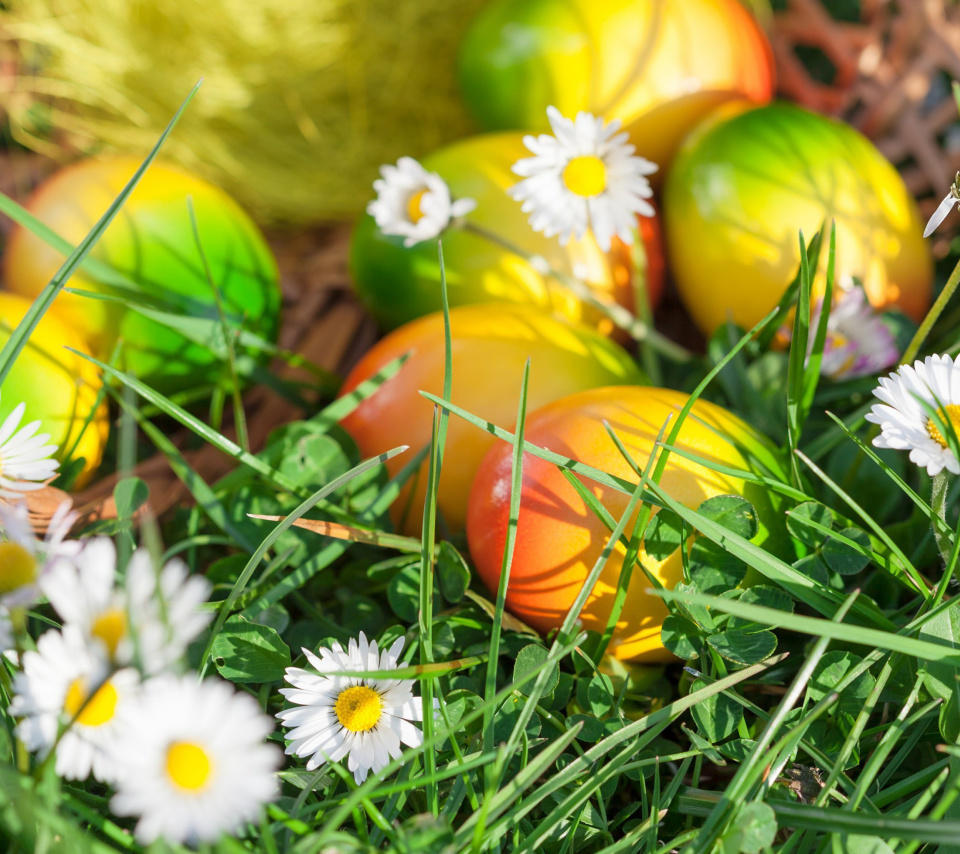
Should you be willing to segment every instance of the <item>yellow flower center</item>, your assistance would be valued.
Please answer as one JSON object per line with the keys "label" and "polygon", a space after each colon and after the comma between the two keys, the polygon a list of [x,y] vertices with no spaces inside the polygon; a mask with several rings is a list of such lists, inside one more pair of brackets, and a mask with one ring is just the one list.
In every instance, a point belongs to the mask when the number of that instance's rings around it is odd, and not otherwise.
{"label": "yellow flower center", "polygon": [[378,723],[381,717],[382,703],[380,696],[377,692],[367,686],[360,685],[351,687],[340,693],[335,704],[335,713],[342,726],[352,732],[363,732],[373,729]]}
{"label": "yellow flower center", "polygon": [[123,610],[115,608],[104,612],[93,623],[91,634],[101,640],[107,648],[111,657],[115,656],[119,642],[127,636],[127,622],[126,615]]}
{"label": "yellow flower center", "polygon": [[[944,420],[948,420],[953,426],[955,431],[960,435],[960,405],[956,404],[949,404],[944,407],[937,410],[939,416]],[[927,420],[927,430],[930,437],[944,448],[948,448],[948,441],[932,418]]]}
{"label": "yellow flower center", "polygon": [[89,690],[86,679],[81,677],[73,680],[68,689],[64,705],[64,709],[71,719],[76,718],[76,722],[85,726],[94,727],[100,726],[108,722],[113,718],[118,700],[118,696],[115,687],[109,681],[102,685],[93,697],[87,701]]}
{"label": "yellow flower center", "polygon": [[606,188],[607,183],[606,174],[606,167],[602,159],[594,155],[583,155],[571,159],[564,169],[562,175],[564,183],[569,190],[577,195],[585,197],[595,196],[603,192]]}
{"label": "yellow flower center", "polygon": [[410,196],[407,205],[407,212],[409,220],[414,224],[418,223],[424,216],[424,212],[422,211],[421,204],[423,198],[428,190],[423,189]]}
{"label": "yellow flower center", "polygon": [[167,773],[172,782],[178,787],[185,790],[196,791],[205,787],[209,781],[212,769],[212,763],[208,754],[202,747],[194,743],[186,742],[172,742],[166,751],[166,767]]}
{"label": "yellow flower center", "polygon": [[33,555],[26,549],[18,544],[7,541],[0,543],[0,594],[9,593],[35,581],[37,564]]}

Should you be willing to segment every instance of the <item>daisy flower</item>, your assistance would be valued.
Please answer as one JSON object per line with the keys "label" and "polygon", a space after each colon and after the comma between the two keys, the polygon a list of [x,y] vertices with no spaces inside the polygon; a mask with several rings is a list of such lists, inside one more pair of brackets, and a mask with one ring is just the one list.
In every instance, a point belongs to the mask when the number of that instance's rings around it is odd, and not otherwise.
{"label": "daisy flower", "polygon": [[954,180],[947,194],[941,202],[927,223],[923,236],[926,238],[935,231],[954,207],[960,204],[960,171],[958,171]]}
{"label": "daisy flower", "polygon": [[256,820],[263,805],[277,796],[278,788],[275,772],[283,759],[280,750],[264,742],[274,726],[251,696],[235,692],[227,683],[214,679],[198,682],[195,675],[181,676],[166,674],[146,681],[137,697],[125,707],[117,728],[113,751],[118,769],[116,792],[110,806],[117,815],[140,816],[135,833],[139,843],[146,845],[159,838],[191,844],[215,841],[223,832],[236,832],[244,822]]}
{"label": "daisy flower", "polygon": [[56,474],[59,462],[50,458],[59,448],[54,444],[47,444],[50,434],[37,434],[42,423],[38,420],[20,427],[25,410],[25,404],[21,401],[0,425],[0,502],[20,498],[22,492],[37,490]]}
{"label": "daisy flower", "polygon": [[279,690],[296,707],[283,710],[276,715],[286,727],[291,727],[286,753],[309,758],[306,765],[308,772],[327,762],[336,762],[348,756],[348,767],[358,784],[363,782],[371,771],[377,773],[401,755],[401,743],[418,748],[423,742],[422,733],[413,722],[422,720],[422,700],[412,694],[413,679],[373,679],[331,674],[355,671],[389,671],[397,668],[404,641],[401,637],[387,650],[379,653],[376,641],[369,643],[362,632],[358,640],[350,639],[347,652],[335,641],[330,649],[320,648],[318,656],[303,648],[303,653],[316,672],[294,667],[286,669],[285,679],[292,687]]}
{"label": "daisy flower", "polygon": [[[821,372],[834,379],[845,379],[869,375],[887,368],[896,362],[899,356],[893,334],[883,322],[880,314],[872,308],[862,288],[853,285],[829,311]],[[808,346],[812,349],[816,329],[820,321],[820,308],[811,319],[811,332]]]}
{"label": "daisy flower", "polygon": [[200,610],[210,592],[210,583],[202,576],[190,576],[186,565],[181,560],[171,560],[157,573],[148,550],[139,549],[132,556],[127,568],[124,588],[117,587],[116,550],[112,538],[100,537],[87,541],[83,549],[71,560],[57,561],[43,577],[42,589],[65,625],[75,625],[116,667],[138,663],[145,674],[152,675],[172,666],[181,658],[187,647],[209,623],[212,614]]}
{"label": "daisy flower", "polygon": [[[139,681],[136,672],[129,669],[111,673],[108,663],[85,643],[79,631],[68,626],[61,632],[51,629],[37,640],[37,648],[22,654],[23,671],[16,675],[13,686],[14,695],[9,710],[10,716],[23,718],[16,726],[16,735],[29,750],[38,752],[43,759],[56,744],[56,773],[64,778],[82,780],[91,773],[102,782],[114,779],[115,764],[106,750],[114,734],[118,712],[134,693]],[[58,733],[63,726],[67,727],[57,744]]]}
{"label": "daisy flower", "polygon": [[881,386],[872,393],[883,402],[875,405],[865,417],[868,421],[880,425],[881,433],[873,442],[876,447],[909,450],[911,461],[927,469],[928,475],[933,476],[945,468],[953,474],[960,474],[960,464],[949,447],[947,439],[920,401],[935,409],[944,422],[950,422],[960,434],[960,356],[954,359],[946,355],[929,356],[911,366],[903,365],[894,373],[879,380]]}
{"label": "daisy flower", "polygon": [[69,500],[61,503],[52,516],[43,540],[38,539],[30,522],[28,509],[24,500],[13,504],[0,504],[0,604],[7,608],[26,607],[37,601],[41,595],[40,583],[53,561],[59,558],[73,556],[81,549],[81,542],[66,539],[79,515],[71,509]]}
{"label": "daisy flower", "polygon": [[579,112],[574,121],[564,117],[552,105],[546,111],[554,135],[524,136],[524,144],[535,156],[520,160],[513,167],[513,172],[525,179],[507,190],[511,197],[522,203],[522,210],[530,215],[530,226],[549,237],[558,235],[562,246],[572,238],[581,239],[590,226],[602,250],[609,251],[614,235],[629,244],[633,242],[637,215],[654,216],[654,209],[647,200],[654,195],[646,176],[657,172],[658,166],[634,154],[635,147],[627,142],[628,134],[619,131],[619,119],[608,123],[586,112]]}
{"label": "daisy flower", "polygon": [[448,227],[452,220],[470,213],[477,205],[471,198],[453,199],[448,185],[437,173],[427,172],[416,159],[401,156],[396,165],[383,165],[380,170],[382,178],[373,183],[378,198],[368,204],[367,210],[383,233],[405,237],[404,245],[409,248],[417,243],[437,237]]}

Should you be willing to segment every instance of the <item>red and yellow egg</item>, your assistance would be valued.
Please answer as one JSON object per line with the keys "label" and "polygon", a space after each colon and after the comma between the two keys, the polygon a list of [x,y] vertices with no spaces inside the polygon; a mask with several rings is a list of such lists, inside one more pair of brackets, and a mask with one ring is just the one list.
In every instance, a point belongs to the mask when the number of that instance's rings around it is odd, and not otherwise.
{"label": "red and yellow egg", "polygon": [[[652,304],[658,299],[663,283],[663,252],[657,219],[638,217],[639,246],[629,246],[616,239],[610,253],[602,251],[591,234],[565,245],[532,230],[520,203],[508,197],[506,190],[520,180],[510,169],[518,160],[531,155],[518,132],[472,137],[437,151],[421,160],[426,170],[438,173],[449,185],[454,198],[473,198],[478,206],[466,218],[469,223],[507,240],[525,252],[543,257],[556,270],[583,279],[599,299],[634,308],[636,287],[644,286]],[[442,234],[443,258],[450,304],[454,306],[496,302],[508,302],[536,306],[570,320],[583,321],[609,333],[613,326],[599,311],[582,303],[572,292],[519,255],[482,235],[453,227]],[[436,241],[430,240],[405,248],[403,238],[383,234],[369,215],[358,222],[350,246],[350,267],[356,291],[373,317],[385,328],[393,328],[441,308],[440,271]]]}
{"label": "red and yellow egg", "polygon": [[[119,273],[130,283],[127,292],[112,289],[85,270],[80,270],[68,281],[68,287],[116,296],[183,317],[202,317],[212,322],[197,328],[203,340],[219,340],[221,333],[213,286],[219,290],[224,312],[234,325],[273,341],[278,333],[280,296],[276,263],[258,227],[224,191],[175,167],[154,162],[90,254]],[[85,340],[96,357],[108,361],[119,340],[122,344],[119,365],[153,385],[168,391],[215,379],[222,361],[203,344],[117,300],[96,299],[62,292],[55,302],[55,310]],[[78,244],[113,202],[141,163],[128,155],[99,160],[87,159],[60,170],[39,187],[27,204],[28,211],[73,245]],[[22,226],[13,233],[4,255],[4,277],[8,289],[33,300],[64,263],[64,255]],[[194,209],[196,232],[191,217],[189,203]]]}
{"label": "red and yellow egg", "polygon": [[[617,344],[584,326],[568,323],[526,306],[503,304],[459,307],[450,312],[452,344],[452,402],[491,423],[509,429],[515,422],[525,361],[531,359],[527,404],[529,411],[574,392],[593,387],[640,383],[644,379],[632,358]],[[346,395],[398,357],[413,352],[397,373],[341,422],[366,458],[406,443],[414,454],[431,441],[434,406],[419,394],[420,389],[442,395],[444,371],[444,327],[442,314],[434,314],[408,324],[388,335],[370,350],[348,376],[340,394]],[[470,487],[480,461],[496,440],[493,436],[457,417],[450,416],[439,493],[438,509],[450,531],[463,530]],[[395,504],[394,518],[405,532],[420,531],[428,470],[425,462],[414,484]],[[410,454],[395,457],[385,464],[392,475],[398,473]]]}
{"label": "red and yellow egg", "polygon": [[[611,534],[556,466],[528,453],[524,456],[521,503],[506,604],[509,611],[543,633],[560,626]],[[682,392],[650,387],[608,387],[583,391],[557,400],[527,415],[525,440],[634,483],[638,478],[606,431],[604,422],[610,425],[641,469],[646,465],[661,427],[670,415],[675,418],[689,397]],[[498,440],[481,463],[470,493],[466,527],[470,551],[481,578],[492,591],[497,591],[509,516],[512,445]],[[767,440],[734,415],[716,405],[698,399],[683,424],[675,447],[708,461],[735,469],[750,470],[753,459],[770,460],[772,453]],[[714,470],[675,452],[670,456],[659,485],[674,499],[693,509],[714,495],[742,495],[754,505],[760,522],[757,544],[778,539],[782,524],[764,487]],[[659,631],[668,612],[663,600],[646,592],[651,582],[635,568],[609,650],[617,659],[647,662],[668,662],[674,659],[662,644]],[[580,615],[584,628],[602,632],[610,615],[626,550],[618,543]],[[643,565],[668,589],[684,578],[679,549],[661,562],[642,552]],[[630,496],[583,477],[579,478],[616,519],[625,512]]]}

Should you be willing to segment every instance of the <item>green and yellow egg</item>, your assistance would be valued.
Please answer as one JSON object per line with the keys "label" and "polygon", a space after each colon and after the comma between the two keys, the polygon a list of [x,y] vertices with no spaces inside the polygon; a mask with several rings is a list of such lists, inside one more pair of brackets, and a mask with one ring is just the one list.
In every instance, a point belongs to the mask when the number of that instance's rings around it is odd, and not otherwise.
{"label": "green and yellow egg", "polygon": [[774,71],[771,49],[761,28],[739,0],[495,0],[483,9],[466,34],[459,56],[460,82],[466,100],[479,125],[486,130],[523,129],[548,131],[546,107],[552,105],[569,118],[582,110],[623,122],[640,154],[666,168],[687,132],[709,111],[728,100],[744,99],[763,104],[773,95]]}
{"label": "green and yellow egg", "polygon": [[[742,105],[722,107],[691,134],[675,160],[666,183],[663,201],[670,268],[680,295],[695,323],[708,334],[730,319],[748,329],[775,307],[800,267],[799,230],[808,241],[821,227],[836,223],[836,275],[860,278],[870,302],[878,309],[896,308],[919,322],[930,305],[933,269],[917,207],[898,172],[866,138],[849,126],[784,102],[753,108]],[[823,248],[818,288],[822,291],[828,252]]]}
{"label": "green and yellow egg", "polygon": [[[154,162],[91,252],[92,257],[112,267],[121,277],[109,284],[87,270],[79,270],[67,284],[72,288],[112,297],[103,300],[65,292],[57,296],[57,311],[87,343],[95,356],[108,361],[119,344],[119,366],[155,386],[168,391],[215,379],[222,367],[222,336],[214,286],[219,291],[223,312],[231,325],[273,342],[278,332],[280,298],[277,265],[262,234],[246,213],[224,191],[175,167]],[[140,164],[134,157],[118,156],[103,160],[87,159],[60,170],[38,188],[27,204],[28,211],[73,245],[77,245],[116,198]],[[22,226],[12,234],[3,261],[7,289],[33,299],[64,263],[64,255]],[[190,329],[188,335],[160,321],[173,314],[173,323]],[[221,349],[220,357],[204,344],[208,342]],[[146,308],[146,314],[131,306],[131,302]]]}

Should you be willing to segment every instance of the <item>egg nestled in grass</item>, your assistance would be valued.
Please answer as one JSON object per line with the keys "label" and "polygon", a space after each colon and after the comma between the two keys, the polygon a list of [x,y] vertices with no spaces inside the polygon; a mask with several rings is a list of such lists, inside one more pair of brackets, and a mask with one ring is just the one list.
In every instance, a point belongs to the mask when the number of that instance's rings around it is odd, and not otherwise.
{"label": "egg nestled in grass", "polygon": [[[226,366],[220,310],[236,336],[239,329],[272,343],[278,334],[280,298],[277,265],[262,234],[245,212],[224,191],[177,168],[154,162],[92,250],[91,257],[111,267],[120,277],[110,281],[86,268],[76,272],[66,285],[99,298],[64,292],[57,299],[57,312],[74,328],[98,358],[108,362],[117,351],[117,365],[166,393],[214,381]],[[141,163],[136,158],[120,156],[102,160],[87,159],[62,169],[42,184],[27,203],[29,212],[74,246],[79,243],[113,202]],[[32,299],[36,297],[62,265],[65,256],[26,228],[18,227],[11,237],[3,260],[7,289]]]}

